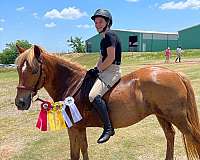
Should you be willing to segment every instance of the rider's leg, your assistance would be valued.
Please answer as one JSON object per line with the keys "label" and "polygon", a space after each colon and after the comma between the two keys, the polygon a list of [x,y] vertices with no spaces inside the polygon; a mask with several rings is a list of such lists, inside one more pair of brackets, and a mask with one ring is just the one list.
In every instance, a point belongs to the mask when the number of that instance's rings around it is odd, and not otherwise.
{"label": "rider's leg", "polygon": [[121,76],[121,74],[119,66],[115,65],[111,65],[107,70],[99,74],[100,80],[98,77],[97,79],[91,90],[89,94],[89,99],[92,104],[99,114],[102,121],[104,125],[104,130],[97,142],[100,143],[106,142],[110,137],[110,136],[114,135],[114,130],[111,124],[111,122],[109,118],[109,114],[108,113],[106,104],[102,97],[110,88],[108,86],[112,87],[120,78]]}
{"label": "rider's leg", "polygon": [[97,142],[99,143],[103,143],[107,141],[108,139],[109,141],[110,136],[113,136],[114,134],[115,133],[113,128],[108,114],[107,107],[105,102],[100,95],[99,95],[95,97],[93,102],[92,103],[94,107],[97,111],[98,112],[101,119],[104,125],[104,130],[102,134],[98,140]]}
{"label": "rider's leg", "polygon": [[99,143],[103,143],[109,140],[110,136],[114,135],[114,130],[112,126],[110,121],[109,116],[107,109],[107,106],[105,102],[102,98],[102,94],[103,95],[109,90],[106,86],[101,80],[97,79],[89,94],[89,99],[93,106],[95,108],[99,115],[102,122],[103,122],[104,130],[102,134],[98,140],[97,142]]}

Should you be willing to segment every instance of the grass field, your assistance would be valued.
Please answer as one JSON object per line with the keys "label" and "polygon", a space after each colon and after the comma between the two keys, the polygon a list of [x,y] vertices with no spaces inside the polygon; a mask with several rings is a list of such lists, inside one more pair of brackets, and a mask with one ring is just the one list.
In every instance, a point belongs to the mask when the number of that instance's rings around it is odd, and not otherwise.
{"label": "grass field", "polygon": [[[15,70],[11,69],[0,69],[0,139],[0,159],[5,160],[9,159],[14,160],[54,160],[52,159],[60,160],[69,159],[69,142],[67,132],[66,130],[51,132],[41,132],[35,127],[40,107],[38,102],[34,102],[31,108],[27,111],[22,112],[17,110],[16,106],[14,104],[14,99],[16,95],[16,88],[18,81],[18,76]],[[125,128],[116,130],[116,134],[106,143],[102,145],[98,145],[96,141],[102,130],[99,128],[87,128],[89,149],[89,156],[91,160],[164,160],[165,156],[166,143],[164,134],[155,117],[153,115],[146,118],[142,121],[132,126]],[[122,68],[123,74],[129,73],[139,68],[151,65],[162,66],[184,73],[191,81],[195,92],[198,109],[200,109],[200,50],[189,50],[184,52],[183,61],[182,63],[163,64],[164,60],[163,53],[148,53],[146,54],[142,53],[138,54],[132,53],[123,54],[123,61]],[[92,67],[94,65],[98,55],[93,54],[89,55],[78,54],[74,55],[61,55],[64,57],[81,64],[88,68]],[[175,150],[175,154],[176,160],[185,160],[186,156],[182,141],[180,132],[176,129]],[[42,89],[39,93],[40,97],[44,98],[48,98],[47,93]],[[174,56],[171,58],[174,60]]]}

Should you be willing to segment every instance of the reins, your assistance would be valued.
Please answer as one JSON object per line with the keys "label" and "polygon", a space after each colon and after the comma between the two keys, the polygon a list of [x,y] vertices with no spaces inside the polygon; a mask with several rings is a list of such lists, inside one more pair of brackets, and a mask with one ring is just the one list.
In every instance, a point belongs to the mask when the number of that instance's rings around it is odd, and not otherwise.
{"label": "reins", "polygon": [[78,92],[80,89],[85,78],[86,73],[80,80],[78,84],[76,84],[75,83],[76,87],[71,94],[68,94],[67,90],[64,94],[63,99],[64,99],[68,96],[74,97]]}

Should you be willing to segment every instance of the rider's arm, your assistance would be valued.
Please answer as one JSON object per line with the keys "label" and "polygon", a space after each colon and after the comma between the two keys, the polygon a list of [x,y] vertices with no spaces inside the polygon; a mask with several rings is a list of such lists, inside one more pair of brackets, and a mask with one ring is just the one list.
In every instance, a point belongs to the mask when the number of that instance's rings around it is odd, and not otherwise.
{"label": "rider's arm", "polygon": [[102,62],[102,60],[103,56],[100,55],[99,59],[96,65],[97,68],[99,68],[99,66]]}

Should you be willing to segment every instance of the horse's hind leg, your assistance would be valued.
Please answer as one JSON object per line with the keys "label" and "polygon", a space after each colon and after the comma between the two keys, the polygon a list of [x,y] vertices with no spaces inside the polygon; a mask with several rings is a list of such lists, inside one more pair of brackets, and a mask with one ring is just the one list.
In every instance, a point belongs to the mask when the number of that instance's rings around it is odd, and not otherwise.
{"label": "horse's hind leg", "polygon": [[167,147],[166,156],[166,160],[173,160],[174,150],[174,141],[175,131],[171,123],[162,118],[158,116],[157,117],[157,118],[161,126],[162,127],[165,134],[165,135],[167,142]]}

